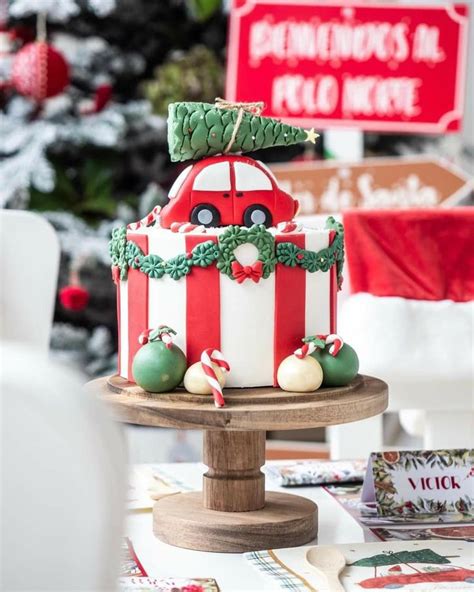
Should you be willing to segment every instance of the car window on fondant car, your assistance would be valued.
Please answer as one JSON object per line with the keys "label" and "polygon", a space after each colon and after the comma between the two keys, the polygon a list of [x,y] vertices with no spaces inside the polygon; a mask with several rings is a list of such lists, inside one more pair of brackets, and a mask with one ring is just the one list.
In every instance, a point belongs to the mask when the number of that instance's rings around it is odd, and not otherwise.
{"label": "car window on fondant car", "polygon": [[236,182],[236,191],[273,191],[273,187],[271,181],[267,175],[261,170],[258,167],[235,161],[234,166]]}
{"label": "car window on fondant car", "polygon": [[221,192],[226,191],[230,191],[231,187],[229,163],[227,161],[214,164],[208,165],[199,172],[196,176],[193,185],[193,190],[198,191],[217,191]]}
{"label": "car window on fondant car", "polygon": [[171,199],[175,198],[176,196],[190,172],[194,165],[190,165],[184,169],[178,176],[171,187],[167,196]]}

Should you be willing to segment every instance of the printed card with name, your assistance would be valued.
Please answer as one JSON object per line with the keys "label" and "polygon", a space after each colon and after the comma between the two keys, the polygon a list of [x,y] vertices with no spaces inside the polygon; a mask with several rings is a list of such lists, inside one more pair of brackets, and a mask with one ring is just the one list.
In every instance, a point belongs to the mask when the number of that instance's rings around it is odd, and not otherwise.
{"label": "printed card with name", "polygon": [[457,449],[455,450],[415,451],[395,451],[372,454],[369,460],[361,498],[363,503],[375,503],[378,516],[405,516],[437,514],[460,514],[474,517],[474,449]]}

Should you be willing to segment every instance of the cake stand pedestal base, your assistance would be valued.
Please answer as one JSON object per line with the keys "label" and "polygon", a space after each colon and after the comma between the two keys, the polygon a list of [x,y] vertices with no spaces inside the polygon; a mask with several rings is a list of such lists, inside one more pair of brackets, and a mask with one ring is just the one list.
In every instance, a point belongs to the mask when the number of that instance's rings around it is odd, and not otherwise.
{"label": "cake stand pedestal base", "polygon": [[242,512],[230,512],[210,510],[203,506],[203,494],[199,491],[168,496],[158,501],[154,508],[154,533],[162,541],[175,546],[204,551],[238,553],[275,548],[299,546],[311,541],[317,536],[317,506],[311,501],[296,495],[274,492],[266,492],[265,507],[259,510]]}
{"label": "cake stand pedestal base", "polygon": [[209,467],[203,478],[203,492],[178,494],[159,500],[154,506],[154,532],[162,541],[176,546],[205,551],[222,552],[236,552],[302,545],[314,539],[317,533],[317,507],[312,501],[294,495],[271,492],[265,493],[265,478],[260,469],[265,461],[265,430],[236,431],[216,430],[204,430],[203,461]]}

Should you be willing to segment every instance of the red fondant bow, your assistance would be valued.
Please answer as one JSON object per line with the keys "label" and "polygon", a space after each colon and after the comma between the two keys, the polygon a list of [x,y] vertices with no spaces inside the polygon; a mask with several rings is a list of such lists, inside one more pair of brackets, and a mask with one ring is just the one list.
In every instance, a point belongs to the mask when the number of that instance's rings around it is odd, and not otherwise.
{"label": "red fondant bow", "polygon": [[257,284],[262,276],[263,270],[263,265],[261,261],[256,261],[253,265],[249,266],[244,266],[240,264],[237,260],[232,263],[232,272],[234,277],[239,284],[249,278]]}

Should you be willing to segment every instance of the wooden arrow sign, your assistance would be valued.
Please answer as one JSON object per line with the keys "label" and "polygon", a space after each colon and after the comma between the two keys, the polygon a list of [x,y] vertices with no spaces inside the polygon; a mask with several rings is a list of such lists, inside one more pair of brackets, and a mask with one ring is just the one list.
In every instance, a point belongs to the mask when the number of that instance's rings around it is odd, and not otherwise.
{"label": "wooden arrow sign", "polygon": [[448,206],[454,205],[470,194],[474,189],[474,180],[446,161],[435,157],[416,156],[412,157],[378,158],[366,159],[358,163],[343,163],[331,161],[319,162],[297,162],[281,165],[271,165],[280,187],[300,201],[301,208],[300,215],[317,214],[338,212],[348,208],[379,209]]}

